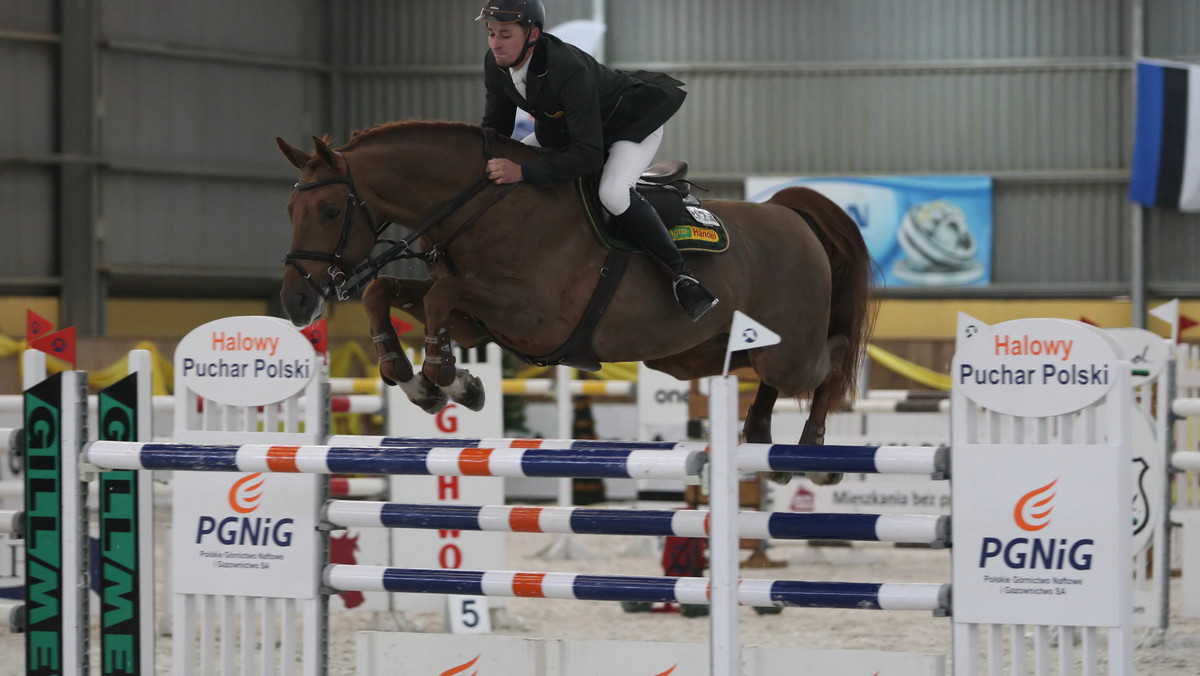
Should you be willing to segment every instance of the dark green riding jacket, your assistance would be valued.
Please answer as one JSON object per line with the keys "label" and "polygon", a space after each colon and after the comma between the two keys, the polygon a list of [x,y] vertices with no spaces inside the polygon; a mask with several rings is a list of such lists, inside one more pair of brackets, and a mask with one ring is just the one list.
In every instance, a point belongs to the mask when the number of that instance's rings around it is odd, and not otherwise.
{"label": "dark green riding jacket", "polygon": [[541,147],[559,149],[522,166],[523,177],[540,188],[555,186],[602,169],[608,146],[619,140],[639,142],[664,124],[681,106],[686,94],[681,88],[683,83],[664,74],[641,71],[630,73],[607,68],[585,52],[544,32],[533,50],[526,78],[526,98],[521,98],[513,84],[509,69],[498,67],[490,50],[485,57],[486,102],[482,125],[507,136],[513,132],[515,111],[519,107],[533,115],[536,138]]}

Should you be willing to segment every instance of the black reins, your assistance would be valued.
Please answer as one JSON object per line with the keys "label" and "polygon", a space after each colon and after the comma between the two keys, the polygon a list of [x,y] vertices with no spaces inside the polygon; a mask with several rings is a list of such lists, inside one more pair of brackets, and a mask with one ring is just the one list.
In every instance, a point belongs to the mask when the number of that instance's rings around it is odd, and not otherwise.
{"label": "black reins", "polygon": [[[339,152],[345,165],[345,175],[293,186],[296,191],[306,191],[331,185],[344,185],[348,186],[347,207],[337,245],[332,253],[297,250],[288,251],[282,260],[290,265],[324,298],[334,293],[338,300],[347,300],[351,294],[366,286],[386,264],[400,259],[417,258],[431,264],[444,256],[449,264],[447,251],[451,243],[476,222],[480,216],[516,187],[518,182],[506,185],[459,227],[443,244],[423,253],[410,250],[412,243],[476,197],[491,182],[484,176],[442,205],[404,237],[379,253],[352,267],[343,258],[344,250],[348,243],[354,223],[354,215],[360,208],[365,212],[367,226],[372,228],[375,244],[379,243],[382,234],[392,222],[384,221],[376,225],[367,205],[358,197],[350,169],[349,158]],[[328,263],[329,282],[322,286],[297,260],[313,260]],[[484,132],[484,157],[490,158],[490,137]]]}

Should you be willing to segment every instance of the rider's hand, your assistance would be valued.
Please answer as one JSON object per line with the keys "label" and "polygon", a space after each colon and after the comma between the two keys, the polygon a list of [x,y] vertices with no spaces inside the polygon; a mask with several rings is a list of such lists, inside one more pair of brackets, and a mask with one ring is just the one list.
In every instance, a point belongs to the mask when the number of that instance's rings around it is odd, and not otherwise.
{"label": "rider's hand", "polygon": [[523,180],[521,166],[505,158],[492,158],[487,163],[487,178],[497,184],[503,184],[520,182]]}

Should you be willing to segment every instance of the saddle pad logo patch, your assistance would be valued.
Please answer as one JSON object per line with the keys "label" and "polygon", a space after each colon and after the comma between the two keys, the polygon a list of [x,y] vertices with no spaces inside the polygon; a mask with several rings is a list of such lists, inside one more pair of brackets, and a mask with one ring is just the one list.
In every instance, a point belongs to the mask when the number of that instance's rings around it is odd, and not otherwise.
{"label": "saddle pad logo patch", "polygon": [[716,230],[709,228],[690,226],[677,226],[670,229],[671,238],[678,242],[689,242],[687,241],[710,243],[716,244],[720,238]]}

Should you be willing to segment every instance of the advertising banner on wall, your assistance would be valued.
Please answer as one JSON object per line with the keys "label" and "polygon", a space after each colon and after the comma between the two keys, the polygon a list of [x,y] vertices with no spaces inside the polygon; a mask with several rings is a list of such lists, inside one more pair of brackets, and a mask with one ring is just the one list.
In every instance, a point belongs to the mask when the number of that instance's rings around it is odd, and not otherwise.
{"label": "advertising banner on wall", "polygon": [[842,207],[859,225],[872,257],[878,265],[882,278],[876,282],[888,287],[929,287],[987,285],[991,281],[992,235],[992,179],[986,176],[873,176],[852,178],[748,177],[745,183],[746,196],[749,201],[766,201],[775,193],[788,187],[801,186],[818,191]]}

